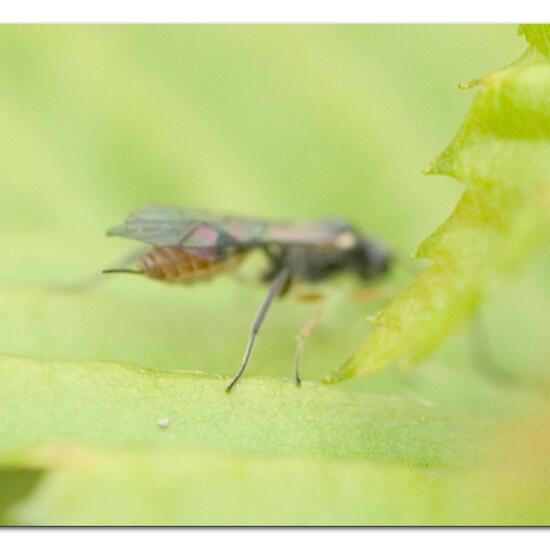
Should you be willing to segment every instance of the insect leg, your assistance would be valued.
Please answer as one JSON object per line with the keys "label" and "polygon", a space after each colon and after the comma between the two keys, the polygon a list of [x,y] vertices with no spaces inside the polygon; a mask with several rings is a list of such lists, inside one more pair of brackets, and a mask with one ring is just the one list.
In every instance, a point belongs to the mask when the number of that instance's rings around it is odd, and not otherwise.
{"label": "insect leg", "polygon": [[301,385],[300,369],[301,359],[304,349],[304,343],[306,339],[310,337],[320,320],[324,311],[326,303],[326,298],[322,295],[316,295],[315,300],[317,301],[317,305],[312,314],[297,336],[297,347],[295,359],[295,377],[297,385]]}
{"label": "insect leg", "polygon": [[289,279],[289,272],[287,268],[283,268],[277,276],[273,280],[269,291],[260,309],[257,314],[252,327],[251,333],[245,352],[241,367],[236,375],[226,389],[229,393],[233,387],[238,381],[246,369],[253,349],[256,337],[261,327],[269,308],[273,301],[280,293],[284,288]]}

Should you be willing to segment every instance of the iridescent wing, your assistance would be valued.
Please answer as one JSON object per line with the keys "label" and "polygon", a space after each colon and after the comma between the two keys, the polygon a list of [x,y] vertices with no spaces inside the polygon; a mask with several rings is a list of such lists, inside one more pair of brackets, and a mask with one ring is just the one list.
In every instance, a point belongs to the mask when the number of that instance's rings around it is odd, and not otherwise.
{"label": "iridescent wing", "polygon": [[310,223],[272,223],[266,220],[215,213],[206,210],[186,208],[179,208],[156,205],[148,205],[132,213],[122,225],[109,229],[107,235],[124,237],[144,242],[155,246],[178,246],[184,248],[222,253],[231,248],[241,250],[272,244],[289,244],[330,248],[339,247],[339,237],[346,232],[350,232],[350,226],[340,220],[327,220]]}

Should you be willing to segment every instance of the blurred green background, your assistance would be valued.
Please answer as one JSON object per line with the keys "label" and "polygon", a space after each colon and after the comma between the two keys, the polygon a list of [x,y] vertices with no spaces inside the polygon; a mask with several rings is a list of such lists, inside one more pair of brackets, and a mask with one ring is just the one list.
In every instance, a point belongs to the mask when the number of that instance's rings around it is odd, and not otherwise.
{"label": "blurred green background", "polygon": [[[345,217],[386,244],[401,258],[388,283],[396,293],[413,278],[406,257],[449,215],[463,188],[449,178],[421,176],[421,171],[452,138],[466,114],[474,92],[459,92],[456,84],[503,66],[520,55],[525,47],[514,26],[485,25],[211,26],[4,26],[0,28],[0,249],[0,351],[42,358],[110,360],[153,369],[202,371],[229,376],[239,365],[251,321],[266,290],[225,277],[193,288],[173,287],[136,277],[112,276],[99,287],[73,293],[68,289],[132,250],[132,242],[104,238],[105,229],[121,222],[132,209],[149,202],[218,209],[268,218],[307,219],[335,215]],[[538,256],[519,279],[487,303],[485,320],[498,366],[508,372],[540,375],[547,366],[548,257]],[[508,390],[479,372],[472,358],[467,334],[457,335],[418,370],[407,374],[394,369],[372,378],[347,382],[341,387],[382,392],[410,391],[450,407],[473,409],[507,409],[526,396]],[[380,301],[362,305],[347,298],[347,289],[336,285],[329,293],[329,308],[318,330],[305,349],[304,378],[315,381],[346,359],[370,330],[364,318],[384,305]],[[311,308],[285,299],[271,311],[248,373],[292,377],[295,337]]]}

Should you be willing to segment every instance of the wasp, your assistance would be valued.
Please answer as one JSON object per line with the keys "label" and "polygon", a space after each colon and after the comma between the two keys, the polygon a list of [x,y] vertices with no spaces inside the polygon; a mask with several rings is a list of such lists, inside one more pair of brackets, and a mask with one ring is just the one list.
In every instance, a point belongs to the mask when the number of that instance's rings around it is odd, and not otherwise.
{"label": "wasp", "polygon": [[[130,214],[123,224],[109,229],[106,235],[134,239],[152,247],[137,259],[137,269],[116,268],[104,270],[104,273],[138,273],[157,280],[188,285],[211,279],[219,274],[233,271],[251,251],[261,250],[267,259],[268,267],[261,275],[261,280],[269,285],[269,290],[255,317],[240,368],[226,389],[229,393],[244,373],[249,363],[256,338],[271,305],[276,297],[284,296],[293,284],[300,282],[315,283],[324,281],[339,273],[353,273],[361,280],[369,281],[387,272],[392,259],[388,251],[344,220],[333,218],[310,222],[273,222],[258,218],[228,215],[201,209],[181,208],[157,205],[148,205]],[[312,331],[320,316],[321,306],[299,334],[295,363],[295,377],[297,385],[301,384],[300,365],[304,341]]]}

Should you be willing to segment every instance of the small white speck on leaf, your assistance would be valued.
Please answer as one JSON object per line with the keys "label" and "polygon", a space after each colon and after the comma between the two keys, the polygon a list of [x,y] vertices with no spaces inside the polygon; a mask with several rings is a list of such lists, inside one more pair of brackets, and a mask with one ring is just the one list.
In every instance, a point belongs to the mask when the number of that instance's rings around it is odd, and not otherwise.
{"label": "small white speck on leaf", "polygon": [[162,429],[166,429],[166,428],[170,427],[170,426],[172,422],[171,418],[163,418],[157,421],[157,426]]}

